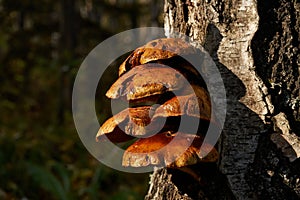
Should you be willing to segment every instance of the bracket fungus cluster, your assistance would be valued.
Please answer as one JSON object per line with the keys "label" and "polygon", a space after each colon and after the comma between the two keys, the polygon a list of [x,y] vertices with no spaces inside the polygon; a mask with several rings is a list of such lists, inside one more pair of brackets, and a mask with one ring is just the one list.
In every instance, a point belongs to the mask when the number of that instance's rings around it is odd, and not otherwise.
{"label": "bracket fungus cluster", "polygon": [[[180,168],[202,162],[216,162],[218,158],[218,153],[214,146],[207,143],[202,142],[210,122],[217,124],[211,112],[211,101],[205,85],[198,71],[186,60],[181,57],[185,55],[192,55],[197,53],[197,49],[180,39],[170,38],[163,38],[151,41],[133,51],[119,67],[119,78],[115,81],[105,95],[111,99],[119,99],[128,102],[129,107],[111,117],[102,124],[96,136],[96,140],[100,142],[107,139],[115,143],[124,142],[138,138],[125,151],[122,162],[123,167],[138,167],[161,166],[176,168]],[[187,118],[191,121],[185,121],[187,128],[180,128],[181,120],[183,117]],[[194,121],[198,123],[197,128],[191,132],[188,127],[193,125]]]}

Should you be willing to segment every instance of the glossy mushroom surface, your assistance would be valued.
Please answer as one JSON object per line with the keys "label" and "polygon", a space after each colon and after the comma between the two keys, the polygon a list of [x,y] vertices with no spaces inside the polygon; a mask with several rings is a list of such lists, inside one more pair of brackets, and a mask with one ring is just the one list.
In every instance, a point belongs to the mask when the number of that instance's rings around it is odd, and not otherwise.
{"label": "glossy mushroom surface", "polygon": [[126,109],[118,113],[104,122],[101,126],[96,136],[96,141],[99,141],[106,138],[106,137],[112,141],[113,142],[123,142],[134,138],[129,136],[132,135],[145,135],[147,131],[144,127],[149,124],[151,119],[150,117],[151,111],[150,113],[151,106],[142,106],[144,107],[130,108]]}
{"label": "glossy mushroom surface", "polygon": [[190,87],[194,89],[193,90],[189,92],[185,90],[182,92],[187,94],[188,95],[176,96],[167,101],[157,108],[153,117],[154,119],[158,117],[165,117],[176,116],[187,115],[193,117],[195,117],[206,120],[210,120],[211,116],[211,103],[209,95],[204,88],[194,85],[196,86]]}
{"label": "glossy mushroom surface", "polygon": [[[148,138],[143,138],[138,140],[128,147],[125,152],[123,156],[122,165],[126,167],[136,167],[159,166],[163,166],[179,168],[180,167],[191,165],[201,162],[216,162],[219,156],[217,151],[212,145],[208,144],[202,144],[203,140],[200,136],[182,133],[178,132],[179,133],[172,134],[169,132],[163,132],[165,133],[160,133]],[[176,136],[176,140],[171,144],[171,142]]]}
{"label": "glossy mushroom surface", "polygon": [[116,99],[122,97],[126,98],[128,100],[134,100],[154,95],[158,95],[170,91],[180,90],[184,85],[185,79],[181,73],[169,67],[159,64],[144,64],[136,67],[117,79],[117,80],[110,88],[105,95],[109,98]]}
{"label": "glossy mushroom surface", "polygon": [[130,54],[126,60],[120,65],[119,70],[119,76],[120,76],[136,66],[147,63],[160,60],[164,60],[181,55],[195,54],[196,53],[196,49],[182,39],[178,38],[161,38],[159,39],[153,40],[149,42],[143,46],[138,48]]}

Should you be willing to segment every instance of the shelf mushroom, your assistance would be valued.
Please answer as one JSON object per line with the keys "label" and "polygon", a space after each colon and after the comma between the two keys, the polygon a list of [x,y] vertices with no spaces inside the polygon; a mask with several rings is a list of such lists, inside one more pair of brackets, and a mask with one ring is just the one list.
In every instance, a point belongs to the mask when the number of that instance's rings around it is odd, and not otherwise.
{"label": "shelf mushroom", "polygon": [[169,59],[175,58],[176,63],[178,64],[180,69],[186,68],[186,70],[192,72],[196,75],[199,75],[199,73],[189,65],[181,59],[180,60],[181,56],[189,55],[193,55],[197,53],[197,49],[192,46],[183,40],[179,38],[162,38],[153,40],[138,48],[130,54],[124,62],[120,65],[119,70],[119,77],[133,68],[139,65],[148,63],[153,62],[165,64],[169,64],[174,63]]}
{"label": "shelf mushroom", "polygon": [[154,63],[156,64],[146,64],[137,66],[119,78],[110,88],[107,92],[106,96],[113,99],[116,99],[122,97],[127,99],[125,100],[134,100],[151,96],[155,95],[159,95],[169,91],[179,90],[184,87],[184,78],[180,72],[173,69],[160,64]]}
{"label": "shelf mushroom", "polygon": [[[211,162],[213,163],[218,160],[219,154],[212,144],[203,143],[203,137],[207,128],[209,123],[212,122],[217,126],[217,121],[211,110],[212,105],[209,94],[206,89],[206,86],[198,72],[192,65],[180,56],[195,55],[198,50],[181,39],[169,38],[164,38],[151,41],[133,51],[119,67],[119,78],[115,81],[105,95],[111,99],[121,99],[129,102],[129,107],[111,117],[102,124],[96,136],[98,142],[108,139],[115,143],[123,142],[131,140],[137,137],[139,138],[125,150],[122,161],[123,167],[136,167],[163,166],[182,169],[186,166],[193,165],[197,163]],[[204,121],[195,132],[178,130],[178,126],[182,117],[189,117],[198,122]]]}
{"label": "shelf mushroom", "polygon": [[[123,156],[122,165],[126,167],[145,167],[150,165],[157,166],[163,166],[177,168],[195,164],[201,162],[216,162],[219,156],[217,150],[211,145],[206,143],[202,144],[203,140],[200,136],[178,132],[179,133],[163,132],[148,138],[142,138],[133,143],[132,145],[127,148]],[[174,139],[174,142],[171,141]]]}
{"label": "shelf mushroom", "polygon": [[[177,126],[172,125],[176,119],[172,119],[165,121],[161,118],[179,117],[183,116],[192,117],[202,121],[203,122],[209,123],[211,116],[211,108],[210,99],[208,93],[201,87],[197,86],[193,86],[193,90],[189,92],[185,90],[183,91],[184,95],[186,93],[188,95],[176,96],[166,101],[162,105],[150,106],[141,106],[132,108],[128,108],[116,114],[105,122],[103,124],[100,128],[98,133],[96,137],[99,138],[107,133],[114,142],[113,138],[119,138],[116,136],[120,135],[120,138],[127,138],[122,136],[123,132],[129,135],[135,136],[144,135],[150,135],[159,131],[163,128],[161,124],[162,122],[166,122],[164,130],[168,129],[172,130],[176,130]],[[201,129],[204,129],[203,125]],[[120,133],[122,129],[124,131]]]}

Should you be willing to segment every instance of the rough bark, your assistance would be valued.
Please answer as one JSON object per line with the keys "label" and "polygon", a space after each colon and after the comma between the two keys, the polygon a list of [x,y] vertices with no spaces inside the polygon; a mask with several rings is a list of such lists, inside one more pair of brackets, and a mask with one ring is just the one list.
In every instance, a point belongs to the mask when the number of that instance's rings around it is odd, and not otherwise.
{"label": "rough bark", "polygon": [[[175,32],[181,32],[202,43],[216,63],[221,73],[227,91],[227,112],[225,125],[219,143],[219,150],[221,154],[218,170],[207,173],[215,173],[214,178],[208,179],[212,182],[195,188],[186,186],[187,190],[181,190],[182,183],[175,183],[170,177],[177,176],[178,172],[170,173],[166,170],[156,171],[152,176],[148,193],[145,199],[188,199],[187,196],[196,199],[287,199],[295,199],[300,198],[300,175],[299,102],[300,95],[299,76],[300,70],[299,45],[300,31],[299,27],[300,15],[300,3],[295,0],[277,0],[271,3],[261,0],[257,1],[253,0],[165,0],[165,28],[168,36]],[[182,196],[163,195],[165,192]],[[203,169],[195,169],[203,173]]]}
{"label": "rough bark", "polygon": [[179,170],[173,169],[158,169],[151,175],[150,186],[148,193],[145,198],[147,200],[151,200],[178,199],[188,200],[195,199],[213,199],[217,200],[222,199],[234,199],[233,195],[229,188],[226,185],[226,178],[220,173],[215,165],[211,164],[205,165],[197,165],[190,168],[199,175],[200,175],[201,179],[200,181],[194,180],[196,179],[186,173]]}

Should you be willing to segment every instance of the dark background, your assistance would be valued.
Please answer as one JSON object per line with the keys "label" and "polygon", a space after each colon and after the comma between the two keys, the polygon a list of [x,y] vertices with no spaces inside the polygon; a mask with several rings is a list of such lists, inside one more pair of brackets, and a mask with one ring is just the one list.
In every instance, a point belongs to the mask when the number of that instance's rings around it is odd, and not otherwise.
{"label": "dark background", "polygon": [[[0,114],[0,199],[142,199],[148,188],[149,174],[132,174],[116,171],[103,165],[91,156],[80,141],[73,123],[71,107],[71,98],[73,82],[80,65],[83,60],[93,48],[107,38],[117,33],[133,28],[148,26],[157,26],[162,27],[163,23],[162,11],[163,7],[161,0],[65,0],[61,1],[45,0],[36,1],[28,0],[17,1],[5,0],[0,0]],[[104,113],[99,116],[99,122],[108,117]],[[97,100],[102,101],[103,97],[99,96]],[[107,80],[114,76],[106,76]]]}

